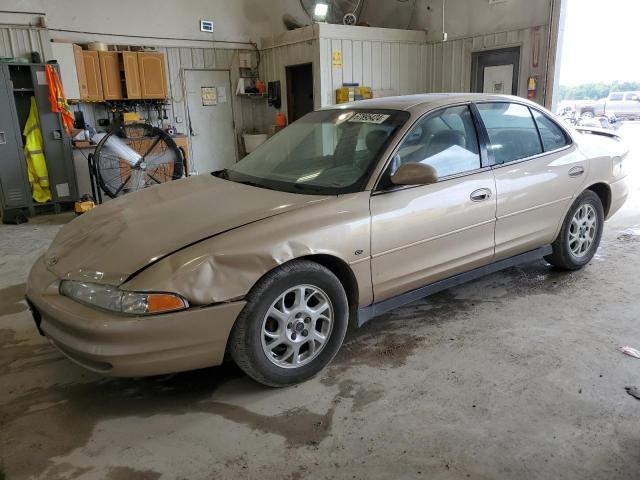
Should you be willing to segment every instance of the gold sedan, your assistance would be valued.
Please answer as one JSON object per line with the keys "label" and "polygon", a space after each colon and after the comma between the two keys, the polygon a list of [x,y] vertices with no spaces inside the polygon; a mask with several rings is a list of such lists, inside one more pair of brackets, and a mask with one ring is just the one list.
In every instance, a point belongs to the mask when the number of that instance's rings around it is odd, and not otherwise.
{"label": "gold sedan", "polygon": [[227,352],[247,374],[266,385],[285,386],[306,380],[326,366],[340,349],[349,322],[360,325],[383,312],[460,283],[520,263],[542,257],[557,267],[573,270],[586,266],[597,250],[605,221],[621,207],[627,196],[624,167],[627,150],[614,133],[572,130],[538,105],[515,97],[466,94],[408,96],[365,101],[313,112],[283,130],[231,168],[156,186],[109,202],[67,224],[31,270],[26,294],[40,332],[73,361],[93,371],[120,376],[152,375],[218,365]]}

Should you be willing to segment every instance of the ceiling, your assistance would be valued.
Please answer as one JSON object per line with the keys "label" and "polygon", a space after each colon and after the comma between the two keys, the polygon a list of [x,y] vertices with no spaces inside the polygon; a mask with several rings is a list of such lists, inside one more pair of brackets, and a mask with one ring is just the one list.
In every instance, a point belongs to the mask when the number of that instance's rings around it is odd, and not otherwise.
{"label": "ceiling", "polygon": [[[327,23],[342,23],[343,16],[347,13],[355,13],[360,22],[376,27],[411,29],[425,29],[429,20],[419,13],[425,13],[427,1],[423,0],[327,0],[330,6],[327,19]],[[317,0],[300,0],[307,13],[312,16]]]}

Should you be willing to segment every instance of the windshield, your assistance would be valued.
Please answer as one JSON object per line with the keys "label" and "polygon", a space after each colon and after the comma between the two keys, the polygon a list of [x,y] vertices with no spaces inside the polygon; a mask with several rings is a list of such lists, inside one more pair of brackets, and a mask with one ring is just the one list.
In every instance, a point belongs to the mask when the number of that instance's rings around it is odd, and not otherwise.
{"label": "windshield", "polygon": [[234,166],[216,174],[229,180],[261,187],[297,193],[316,194],[337,194],[361,191],[371,172],[396,132],[410,116],[407,112],[391,110],[361,109],[337,109],[313,112],[295,122],[274,136]]}

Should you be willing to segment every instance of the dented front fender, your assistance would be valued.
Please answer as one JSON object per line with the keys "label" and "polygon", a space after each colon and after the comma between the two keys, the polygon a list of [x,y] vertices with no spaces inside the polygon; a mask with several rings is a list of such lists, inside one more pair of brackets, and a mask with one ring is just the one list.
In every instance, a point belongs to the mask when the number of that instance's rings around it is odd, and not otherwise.
{"label": "dented front fender", "polygon": [[122,288],[138,291],[169,291],[179,293],[196,305],[205,305],[243,298],[263,275],[282,264],[298,258],[322,254],[336,257],[350,266],[358,283],[359,305],[366,305],[372,302],[372,291],[370,269],[370,232],[369,191],[335,197],[327,201],[239,227],[180,250],[154,263],[123,284]]}

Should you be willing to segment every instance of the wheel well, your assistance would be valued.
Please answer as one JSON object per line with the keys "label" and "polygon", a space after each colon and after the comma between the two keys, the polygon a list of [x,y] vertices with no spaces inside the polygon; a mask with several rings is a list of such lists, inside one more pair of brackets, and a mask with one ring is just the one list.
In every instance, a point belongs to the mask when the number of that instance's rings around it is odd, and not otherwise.
{"label": "wheel well", "polygon": [[602,183],[598,183],[591,186],[587,189],[592,191],[598,195],[602,203],[604,211],[605,219],[608,215],[611,203],[611,191],[608,185]]}
{"label": "wheel well", "polygon": [[359,292],[357,280],[353,272],[347,263],[337,257],[325,254],[318,254],[297,258],[304,259],[318,263],[331,271],[340,281],[344,288],[348,298],[350,315],[350,323],[355,322],[359,301]]}

